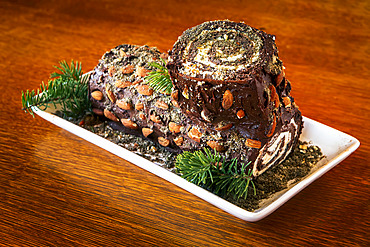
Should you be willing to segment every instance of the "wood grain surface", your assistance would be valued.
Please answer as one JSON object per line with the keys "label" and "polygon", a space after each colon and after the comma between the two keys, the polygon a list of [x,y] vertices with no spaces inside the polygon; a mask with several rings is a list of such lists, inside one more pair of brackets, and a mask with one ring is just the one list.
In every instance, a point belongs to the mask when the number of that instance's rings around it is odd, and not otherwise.
{"label": "wood grain surface", "polygon": [[[218,1],[142,1],[136,0],[74,1],[0,0],[0,7],[0,180],[0,245],[7,246],[369,246],[370,216],[369,173],[370,133],[370,1]],[[241,21],[275,35],[287,75],[293,86],[292,93],[304,115],[356,137],[362,142],[360,148],[344,161],[289,201],[267,218],[255,223],[244,222],[185,191],[37,117],[33,118],[21,110],[21,91],[38,87],[41,81],[46,81],[58,61],[75,59],[82,62],[84,71],[91,70],[106,51],[120,44],[127,43],[155,46],[164,51],[168,51],[184,30],[208,20],[225,19]]]}

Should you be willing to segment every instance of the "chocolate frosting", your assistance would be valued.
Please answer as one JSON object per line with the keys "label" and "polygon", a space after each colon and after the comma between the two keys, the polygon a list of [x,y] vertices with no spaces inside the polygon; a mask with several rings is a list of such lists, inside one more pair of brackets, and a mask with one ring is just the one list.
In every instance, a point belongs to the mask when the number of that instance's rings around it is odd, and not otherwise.
{"label": "chocolate frosting", "polygon": [[[278,53],[273,36],[253,28],[243,23],[237,23],[229,21],[215,21],[204,23],[185,31],[175,44],[170,54],[170,59],[167,66],[169,70],[176,89],[179,90],[179,100],[180,108],[197,123],[214,129],[222,125],[231,125],[245,137],[261,141],[263,145],[267,140],[276,116],[278,120],[276,131],[281,127],[279,105],[275,105],[275,101],[271,101],[272,90],[276,91],[276,78],[282,71],[282,63],[278,58]],[[222,106],[223,96],[228,89],[233,97],[232,107],[226,109]],[[278,93],[288,95],[290,87],[282,87]],[[239,118],[237,114],[239,110],[244,111],[245,117]],[[221,64],[222,60],[227,61]]]}

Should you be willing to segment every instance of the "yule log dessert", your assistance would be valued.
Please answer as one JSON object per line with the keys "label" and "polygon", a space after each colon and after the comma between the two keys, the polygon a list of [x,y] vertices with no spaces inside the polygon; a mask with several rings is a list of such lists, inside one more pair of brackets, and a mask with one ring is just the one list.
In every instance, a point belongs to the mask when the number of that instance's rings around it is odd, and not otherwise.
{"label": "yule log dessert", "polygon": [[[253,166],[253,176],[258,176],[267,169],[283,161],[298,142],[303,127],[301,113],[290,94],[291,84],[285,77],[284,71],[273,36],[242,23],[227,21],[210,21],[186,30],[178,39],[169,54],[160,53],[156,48],[126,44],[118,46],[105,53],[91,75],[89,84],[90,96],[94,112],[112,120],[114,126],[130,133],[148,138],[156,142],[174,152],[193,151],[208,147],[221,153],[227,158],[236,158],[243,162],[250,162]],[[171,91],[154,90],[147,82],[146,77],[150,71],[154,71],[153,62],[167,67],[173,86]]]}

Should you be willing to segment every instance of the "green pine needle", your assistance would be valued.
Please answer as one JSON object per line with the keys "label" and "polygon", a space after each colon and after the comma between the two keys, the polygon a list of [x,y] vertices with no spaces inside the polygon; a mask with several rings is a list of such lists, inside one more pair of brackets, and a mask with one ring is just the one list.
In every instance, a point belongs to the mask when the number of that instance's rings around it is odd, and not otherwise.
{"label": "green pine needle", "polygon": [[204,184],[208,183],[208,180],[213,183],[213,178],[212,169],[215,165],[219,163],[221,159],[221,156],[215,152],[214,154],[208,149],[204,149],[204,152],[200,150],[193,152],[186,151],[176,157],[176,166],[184,178],[198,185],[200,184]]}
{"label": "green pine needle", "polygon": [[54,66],[60,71],[59,73],[55,72],[51,74],[51,78],[46,85],[43,81],[39,89],[30,91],[22,92],[22,106],[24,111],[34,116],[32,108],[34,106],[44,110],[53,105],[55,107],[60,104],[62,117],[68,119],[68,118],[77,119],[82,116],[88,111],[90,111],[90,103],[88,95],[88,76],[84,76],[81,67],[81,63],[74,63],[73,60],[69,66],[64,60],[59,63],[60,67]]}
{"label": "green pine needle", "polygon": [[149,64],[151,66],[155,68],[156,68],[156,70],[149,72],[149,73],[145,78],[146,81],[149,82],[150,87],[157,91],[167,93],[171,93],[173,86],[168,70],[165,66],[165,62],[161,57],[161,64],[156,62],[153,62]]}
{"label": "green pine needle", "polygon": [[56,66],[53,67],[57,69],[61,72],[54,72],[51,74],[51,78],[56,78],[60,77],[63,81],[64,80],[72,79],[79,82],[81,79],[81,75],[83,74],[82,69],[81,63],[76,62],[75,64],[73,60],[71,60],[71,64],[69,66],[68,63],[65,61],[60,61],[59,63],[60,67]]}
{"label": "green pine needle", "polygon": [[249,185],[252,184],[255,195],[256,193],[256,189],[254,184],[252,180],[253,176],[252,175],[252,170],[247,168],[250,162],[241,164],[241,167],[238,166],[237,158],[230,161],[222,165],[221,171],[215,178],[216,182],[214,187],[216,194],[229,194],[233,195],[237,199],[242,197],[245,199],[247,198]]}
{"label": "green pine needle", "polygon": [[254,194],[256,194],[256,189],[252,179],[252,170],[247,168],[250,163],[239,165],[237,159],[233,159],[228,161],[222,158],[220,154],[215,151],[213,153],[208,149],[205,148],[204,151],[199,151],[191,152],[187,151],[177,156],[175,166],[182,177],[191,182],[200,185],[218,195],[224,196],[227,195],[233,195],[234,199],[247,198],[249,187],[251,185],[253,186]]}

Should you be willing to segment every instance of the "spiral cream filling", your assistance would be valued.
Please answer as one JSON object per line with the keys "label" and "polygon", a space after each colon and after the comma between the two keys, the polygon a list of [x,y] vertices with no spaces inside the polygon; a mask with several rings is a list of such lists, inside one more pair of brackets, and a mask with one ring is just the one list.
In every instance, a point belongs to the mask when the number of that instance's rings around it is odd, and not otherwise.
{"label": "spiral cream filling", "polygon": [[[289,124],[294,126],[294,133],[288,130],[280,133],[277,137],[275,136],[267,143],[266,143],[264,147],[260,149],[259,155],[255,161],[253,169],[253,176],[257,176],[261,174],[272,165],[274,161],[278,160],[281,156],[283,161],[291,151],[293,147],[291,144],[291,140],[296,138],[298,126],[292,118]],[[260,161],[265,166],[262,170],[257,170],[257,166]],[[288,145],[291,145],[288,151],[287,149]]]}
{"label": "spiral cream filling", "polygon": [[192,77],[197,77],[199,76],[205,78],[207,75],[213,79],[218,80],[226,80],[229,74],[250,67],[257,62],[260,55],[260,51],[262,44],[261,38],[254,34],[251,38],[249,32],[241,32],[237,30],[223,30],[226,32],[220,33],[220,30],[203,30],[198,36],[189,41],[184,50],[182,56],[183,64],[179,71],[182,74]]}

